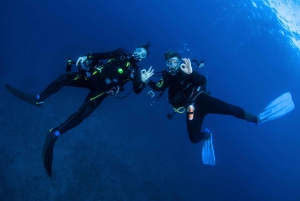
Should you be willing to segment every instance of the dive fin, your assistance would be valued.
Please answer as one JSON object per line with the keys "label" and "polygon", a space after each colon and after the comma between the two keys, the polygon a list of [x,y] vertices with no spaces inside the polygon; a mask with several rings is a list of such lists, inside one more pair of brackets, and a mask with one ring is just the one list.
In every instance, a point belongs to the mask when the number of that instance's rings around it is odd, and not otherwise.
{"label": "dive fin", "polygon": [[27,94],[15,88],[8,84],[5,84],[6,88],[10,93],[19,98],[33,105],[41,107],[44,102],[39,102],[37,98],[35,96]]}
{"label": "dive fin", "polygon": [[47,134],[44,145],[42,153],[43,160],[43,164],[46,170],[46,171],[50,178],[51,178],[52,174],[52,167],[53,153],[54,145],[58,137],[50,130]]}
{"label": "dive fin", "polygon": [[294,102],[293,102],[291,94],[288,92],[285,93],[274,100],[269,104],[266,107],[263,112],[258,115],[258,123],[263,123],[267,121],[275,119],[281,117],[285,115],[294,109]]}
{"label": "dive fin", "polygon": [[207,139],[203,141],[202,152],[202,160],[205,165],[210,165],[214,166],[215,164],[215,157],[213,145],[213,139],[212,134],[206,127],[205,132],[206,132],[210,133],[210,137]]}

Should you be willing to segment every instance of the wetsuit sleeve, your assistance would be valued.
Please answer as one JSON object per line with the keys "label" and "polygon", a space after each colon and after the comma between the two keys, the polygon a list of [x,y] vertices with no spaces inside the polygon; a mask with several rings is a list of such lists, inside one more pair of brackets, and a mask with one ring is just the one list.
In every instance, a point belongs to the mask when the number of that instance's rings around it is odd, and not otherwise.
{"label": "wetsuit sleeve", "polygon": [[102,60],[109,59],[117,55],[118,54],[118,50],[114,50],[114,51],[105,52],[97,53],[89,53],[86,55],[88,60]]}
{"label": "wetsuit sleeve", "polygon": [[188,79],[190,80],[195,84],[199,86],[202,86],[206,84],[206,78],[205,76],[198,73],[194,71],[189,75],[188,74]]}
{"label": "wetsuit sleeve", "polygon": [[149,80],[148,84],[150,88],[156,91],[162,91],[167,87],[166,80],[165,78],[160,78],[162,79],[158,82],[157,83],[151,80]]}

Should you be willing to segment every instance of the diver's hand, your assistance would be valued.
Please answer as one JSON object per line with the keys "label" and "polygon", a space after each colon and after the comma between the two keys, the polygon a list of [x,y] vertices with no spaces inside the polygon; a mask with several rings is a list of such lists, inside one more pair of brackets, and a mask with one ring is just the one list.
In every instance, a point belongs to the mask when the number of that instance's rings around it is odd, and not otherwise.
{"label": "diver's hand", "polygon": [[79,57],[76,63],[76,66],[78,66],[79,62],[82,63],[86,61],[87,60],[87,56],[81,56],[83,57]]}
{"label": "diver's hand", "polygon": [[182,61],[183,59],[184,63],[180,65],[181,70],[185,73],[187,74],[191,74],[193,70],[192,68],[190,59],[183,58]]}
{"label": "diver's hand", "polygon": [[142,82],[146,83],[150,77],[154,74],[154,68],[153,70],[151,65],[148,71],[146,71],[146,69],[141,70],[141,78]]}

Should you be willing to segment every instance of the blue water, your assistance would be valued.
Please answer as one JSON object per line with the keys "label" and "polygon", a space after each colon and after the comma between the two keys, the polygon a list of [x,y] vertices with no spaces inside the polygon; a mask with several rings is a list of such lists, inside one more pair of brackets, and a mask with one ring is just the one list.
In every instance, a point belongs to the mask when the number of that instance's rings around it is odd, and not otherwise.
{"label": "blue water", "polygon": [[[300,201],[300,161],[299,112],[300,40],[299,1],[242,1],[174,1],[123,1],[111,0],[104,3],[95,0],[85,1],[76,0],[10,1],[5,0],[0,3],[0,69],[1,81],[0,123],[1,127],[0,142],[0,200],[151,200],[224,201],[247,200]],[[63,122],[80,107],[88,92],[83,89],[65,88],[49,98],[41,108],[37,108],[15,98],[5,90],[4,84],[8,83],[26,92],[36,94],[40,92],[59,75],[65,72],[66,61],[70,58],[75,60],[89,51],[96,52],[109,51],[121,47],[131,51],[137,46],[151,41],[150,56],[140,64],[144,68],[151,66],[158,72],[165,68],[163,54],[167,51],[179,51],[183,57],[205,61],[205,66],[199,71],[208,78],[208,87],[213,96],[257,114],[272,100],[287,91],[292,94],[296,109],[284,117],[258,126],[229,116],[207,115],[203,129],[207,127],[213,132],[216,161],[216,167],[202,165],[201,157],[201,143],[193,144],[188,139],[184,115],[175,115],[174,120],[167,120],[166,114],[172,111],[165,95],[150,108],[148,106],[154,101],[147,95],[148,87],[140,95],[130,94],[124,101],[108,97],[92,115],[78,126],[59,138],[55,146],[52,179],[47,176],[42,164],[41,151],[47,131]],[[127,93],[131,87],[130,82],[125,88]]]}

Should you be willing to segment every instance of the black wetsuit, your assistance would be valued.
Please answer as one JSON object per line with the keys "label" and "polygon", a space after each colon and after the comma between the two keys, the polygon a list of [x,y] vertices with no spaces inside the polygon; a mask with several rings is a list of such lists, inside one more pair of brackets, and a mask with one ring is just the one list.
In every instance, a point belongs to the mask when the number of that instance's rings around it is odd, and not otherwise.
{"label": "black wetsuit", "polygon": [[182,107],[186,108],[190,105],[193,104],[195,108],[194,112],[194,116],[193,120],[189,120],[188,115],[190,114],[186,113],[186,120],[187,128],[189,136],[191,142],[195,143],[199,142],[207,136],[209,136],[205,132],[201,132],[201,129],[203,122],[205,116],[210,113],[215,114],[231,115],[237,118],[241,119],[245,119],[252,122],[256,122],[256,116],[244,111],[244,109],[240,107],[229,104],[223,101],[213,97],[209,95],[206,90],[206,77],[194,71],[188,75],[179,69],[179,73],[172,75],[168,72],[163,73],[162,79],[157,83],[150,80],[148,84],[152,89],[157,91],[161,91],[168,88],[168,99],[171,105],[176,109]]}
{"label": "black wetsuit", "polygon": [[[43,91],[40,95],[40,101],[44,101],[49,96],[59,91],[64,86],[71,86],[85,88],[89,89],[90,91],[81,107],[80,107],[78,111],[73,114],[63,123],[59,126],[53,129],[53,131],[58,131],[62,134],[78,125],[94,111],[109,94],[109,92],[115,92],[118,88],[121,92],[124,84],[131,80],[133,85],[133,91],[137,94],[141,92],[145,85],[140,78],[140,71],[136,60],[125,52],[121,50],[115,50],[115,51],[100,53],[96,53],[87,55],[88,60],[93,60],[93,67],[91,67],[89,72],[91,76],[87,77],[85,71],[68,74],[62,74]],[[106,64],[98,63],[99,60],[106,60],[110,59]]]}

